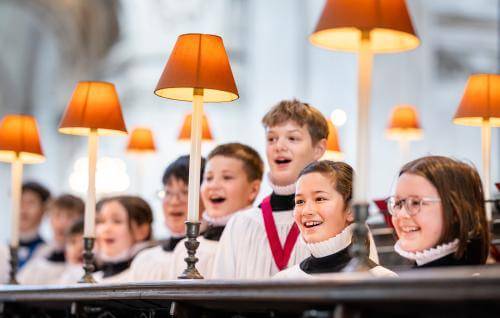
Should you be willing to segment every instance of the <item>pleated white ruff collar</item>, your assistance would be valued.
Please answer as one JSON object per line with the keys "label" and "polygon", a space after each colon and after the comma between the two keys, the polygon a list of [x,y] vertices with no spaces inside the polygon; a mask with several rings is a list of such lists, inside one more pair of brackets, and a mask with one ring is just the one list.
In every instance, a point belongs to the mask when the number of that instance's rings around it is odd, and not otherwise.
{"label": "pleated white ruff collar", "polygon": [[269,173],[265,176],[267,176],[267,180],[274,193],[278,195],[291,195],[295,193],[295,183],[289,184],[291,185],[281,186],[277,185],[273,183],[270,173]]}
{"label": "pleated white ruff collar", "polygon": [[307,247],[313,256],[317,258],[325,257],[336,253],[348,247],[351,243],[352,239],[352,235],[355,224],[350,224],[341,232],[335,236],[326,240],[320,242],[314,243],[306,243]]}
{"label": "pleated white ruff collar", "polygon": [[456,239],[451,242],[439,245],[435,247],[421,251],[415,252],[410,252],[406,251],[401,248],[399,239],[396,243],[394,247],[395,251],[400,255],[405,258],[416,261],[417,265],[420,266],[426,264],[450,254],[456,252],[460,241]]}

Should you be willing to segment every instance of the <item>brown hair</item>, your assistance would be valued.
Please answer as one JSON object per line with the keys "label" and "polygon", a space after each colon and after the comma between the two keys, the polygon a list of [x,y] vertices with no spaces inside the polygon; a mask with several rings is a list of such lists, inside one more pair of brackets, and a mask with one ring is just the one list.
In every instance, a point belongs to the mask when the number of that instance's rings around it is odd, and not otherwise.
{"label": "brown hair", "polygon": [[447,243],[457,238],[461,241],[455,255],[457,259],[464,258],[468,264],[484,264],[488,256],[489,240],[488,226],[486,219],[484,195],[480,177],[476,169],[468,164],[442,156],[430,156],[417,159],[404,165],[400,171],[399,176],[405,173],[417,175],[425,178],[436,188],[440,198],[444,216],[444,228],[439,244]]}
{"label": "brown hair", "polygon": [[84,213],[85,206],[84,201],[80,198],[76,196],[69,194],[63,194],[53,200],[50,205],[48,209],[60,209],[64,211],[70,212],[78,216],[83,217]]}
{"label": "brown hair", "polygon": [[352,197],[353,174],[354,172],[352,167],[346,163],[342,162],[336,162],[329,160],[322,160],[320,161],[312,162],[303,169],[299,174],[299,178],[304,175],[317,172],[329,179],[337,192],[342,196],[344,203],[344,210],[348,211],[350,208]]}
{"label": "brown hair", "polygon": [[96,210],[100,211],[104,204],[114,201],[118,202],[124,207],[127,212],[129,223],[130,228],[133,221],[139,226],[146,224],[149,226],[149,233],[145,240],[150,240],[152,236],[152,230],[151,225],[153,221],[153,215],[152,210],[150,206],[146,201],[141,198],[137,196],[122,195],[101,199],[97,204]]}
{"label": "brown hair", "polygon": [[313,145],[314,145],[321,140],[327,138],[329,133],[328,124],[324,116],[315,108],[306,103],[301,102],[296,99],[291,100],[283,100],[271,108],[271,110],[266,113],[262,120],[264,127],[267,128],[282,124],[287,121],[291,120],[301,126],[307,125],[307,128],[312,140]]}
{"label": "brown hair", "polygon": [[218,146],[211,151],[206,159],[210,160],[216,156],[222,156],[241,160],[243,164],[243,167],[247,177],[248,181],[261,180],[263,175],[264,165],[259,153],[249,146],[239,143],[226,143]]}

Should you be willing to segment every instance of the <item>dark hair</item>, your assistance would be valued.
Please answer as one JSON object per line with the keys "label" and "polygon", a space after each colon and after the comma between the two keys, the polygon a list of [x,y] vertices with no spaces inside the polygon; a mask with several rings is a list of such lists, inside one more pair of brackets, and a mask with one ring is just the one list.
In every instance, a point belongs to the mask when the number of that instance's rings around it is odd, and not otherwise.
{"label": "dark hair", "polygon": [[317,144],[320,140],[328,138],[329,131],[328,124],[323,114],[313,107],[306,103],[301,102],[296,99],[291,100],[283,100],[271,108],[271,110],[266,113],[262,120],[262,122],[265,128],[272,127],[286,122],[287,121],[291,120],[301,126],[307,125],[307,128],[312,140],[313,145]]}
{"label": "dark hair", "polygon": [[69,194],[63,194],[54,199],[50,204],[50,208],[54,208],[69,211],[80,216],[83,216],[85,207],[84,201],[80,198],[76,196]]}
{"label": "dark hair", "polygon": [[[344,211],[346,212],[350,211],[352,198],[354,170],[349,164],[340,161],[322,160],[313,162],[308,165],[300,172],[299,177],[315,172],[319,173],[330,181],[335,190],[342,196],[344,204]],[[369,236],[366,236],[363,243],[368,251],[370,251],[370,245],[371,245]],[[357,238],[354,234],[351,241],[355,243]]]}
{"label": "dark hair", "polygon": [[30,181],[28,182],[23,183],[22,187],[22,191],[23,193],[26,191],[31,191],[37,194],[44,205],[48,200],[49,200],[51,195],[49,190],[44,186],[38,182]]}
{"label": "dark hair", "polygon": [[329,179],[337,192],[342,196],[344,203],[344,210],[348,210],[350,208],[352,197],[352,192],[353,176],[354,172],[352,167],[347,163],[328,160],[322,160],[320,161],[312,162],[303,169],[299,174],[299,178],[304,175],[317,172]]}
{"label": "dark hair", "polygon": [[149,233],[146,240],[150,240],[152,236],[152,230],[151,225],[153,221],[153,215],[152,210],[149,204],[143,199],[137,196],[122,195],[120,196],[115,196],[103,199],[100,200],[97,204],[96,210],[99,212],[104,204],[114,201],[116,201],[124,207],[127,212],[129,220],[129,226],[131,227],[132,221],[138,225],[142,225],[146,224],[149,225]]}
{"label": "dark hair", "polygon": [[83,219],[78,219],[71,225],[66,233],[66,235],[67,237],[77,235],[82,235],[84,232],[84,223]]}
{"label": "dark hair", "polygon": [[[162,180],[163,185],[167,185],[171,180],[173,178],[181,180],[187,185],[189,181],[189,165],[190,155],[183,155],[178,158],[170,164],[167,167],[163,175]],[[201,161],[201,168],[200,183],[201,183],[206,161],[202,156]]]}
{"label": "dark hair", "polygon": [[249,146],[239,143],[226,143],[218,146],[211,151],[207,157],[208,161],[216,156],[222,156],[237,159],[242,161],[244,170],[247,176],[248,181],[261,180],[263,175],[264,165],[259,153]]}
{"label": "dark hair", "polygon": [[468,264],[484,264],[488,256],[489,242],[489,233],[486,218],[484,195],[480,177],[476,169],[470,165],[447,157],[439,156],[429,156],[417,159],[404,165],[400,171],[399,176],[405,173],[417,175],[425,178],[435,187],[440,197],[444,220],[444,228],[439,244],[447,243],[457,238],[461,241],[455,254],[456,259],[464,257]]}

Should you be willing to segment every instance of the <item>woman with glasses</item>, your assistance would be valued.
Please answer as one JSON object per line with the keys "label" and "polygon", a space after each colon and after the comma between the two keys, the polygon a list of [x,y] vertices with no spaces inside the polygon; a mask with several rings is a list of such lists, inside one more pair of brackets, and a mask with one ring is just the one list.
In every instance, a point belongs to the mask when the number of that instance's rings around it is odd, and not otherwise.
{"label": "woman with glasses", "polygon": [[388,199],[388,207],[399,239],[395,246],[396,252],[404,257],[415,261],[417,268],[464,265],[476,265],[485,263],[488,255],[489,234],[486,219],[484,198],[482,184],[478,173],[475,168],[465,163],[445,157],[437,156],[431,156],[418,159],[408,163],[401,169],[395,191],[395,195]]}

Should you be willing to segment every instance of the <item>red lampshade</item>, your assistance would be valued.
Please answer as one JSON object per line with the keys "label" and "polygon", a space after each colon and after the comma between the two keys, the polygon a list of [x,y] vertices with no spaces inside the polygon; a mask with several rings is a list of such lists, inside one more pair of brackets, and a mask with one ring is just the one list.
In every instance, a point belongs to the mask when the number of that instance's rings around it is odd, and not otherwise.
{"label": "red lampshade", "polygon": [[129,139],[127,147],[127,151],[130,152],[146,153],[155,152],[156,149],[152,132],[149,128],[135,128],[132,132]]}
{"label": "red lampshade", "polygon": [[[179,141],[184,140],[190,140],[191,136],[191,126],[192,114],[188,113],[184,118],[183,124],[180,131],[178,138]],[[206,114],[204,112],[202,119],[202,140],[205,141],[212,141],[213,137],[210,128]]]}
{"label": "red lampshade", "polygon": [[120,103],[114,85],[106,82],[79,82],[75,89],[61,121],[59,128],[60,133],[79,135],[88,135],[91,129],[96,129],[99,135],[126,134],[127,132],[123,118]]}
{"label": "red lampshade", "polygon": [[315,30],[309,39],[312,44],[327,49],[346,51],[358,51],[360,46],[361,31],[370,31],[370,48],[372,52],[379,53],[399,52],[416,48],[420,42],[415,32],[404,0],[375,0],[327,0]]}
{"label": "red lampshade", "polygon": [[392,217],[389,212],[386,200],[386,198],[382,199],[376,199],[372,201],[376,204],[381,214],[382,213],[384,217],[384,220],[389,227],[394,228],[393,222],[392,221]]}
{"label": "red lampshade", "polygon": [[203,102],[226,102],[235,100],[239,97],[232,73],[228,58],[221,37],[215,35],[203,34],[185,34],[179,36],[155,90],[155,94],[161,97],[177,100],[186,101],[193,101],[194,89],[203,89]]}
{"label": "red lampshade", "polygon": [[475,126],[481,126],[484,120],[489,120],[490,126],[500,126],[500,75],[496,74],[476,74],[470,76],[467,83],[464,94],[453,120],[453,123],[462,125]]}
{"label": "red lampshade", "polygon": [[388,126],[386,132],[388,138],[391,139],[399,140],[403,139],[408,140],[414,140],[422,138],[422,130],[420,125],[416,108],[410,105],[399,105],[394,107],[391,113]]}
{"label": "red lampshade", "polygon": [[43,162],[45,158],[41,147],[39,134],[36,120],[33,116],[25,115],[7,115],[2,120],[0,124],[0,161],[12,162],[18,157],[23,163],[38,163]]}

